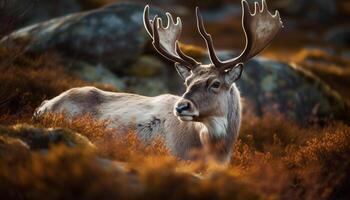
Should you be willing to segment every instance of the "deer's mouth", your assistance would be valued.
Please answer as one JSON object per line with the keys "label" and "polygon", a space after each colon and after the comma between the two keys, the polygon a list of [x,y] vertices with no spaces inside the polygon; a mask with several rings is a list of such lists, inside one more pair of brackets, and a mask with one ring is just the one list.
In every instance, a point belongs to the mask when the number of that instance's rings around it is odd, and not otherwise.
{"label": "deer's mouth", "polygon": [[179,115],[178,118],[182,121],[193,121],[193,120],[195,116],[193,115]]}
{"label": "deer's mouth", "polygon": [[194,121],[198,116],[198,114],[194,113],[185,112],[183,113],[175,113],[175,114],[178,118],[179,120],[184,121]]}

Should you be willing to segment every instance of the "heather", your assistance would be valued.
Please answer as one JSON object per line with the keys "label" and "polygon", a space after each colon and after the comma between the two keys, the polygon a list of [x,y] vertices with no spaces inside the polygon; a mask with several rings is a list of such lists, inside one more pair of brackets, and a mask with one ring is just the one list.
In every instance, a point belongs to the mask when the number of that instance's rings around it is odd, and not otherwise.
{"label": "heather", "polygon": [[[270,9],[280,9],[285,27],[270,46],[257,58],[247,63],[242,77],[237,83],[242,95],[243,113],[239,139],[235,142],[230,162],[226,165],[206,160],[182,160],[172,155],[161,136],[146,144],[139,140],[134,129],[124,131],[108,127],[110,120],[96,120],[90,112],[69,119],[62,113],[48,113],[36,119],[32,115],[44,100],[50,99],[71,88],[87,86],[93,86],[106,91],[136,93],[151,96],[167,93],[182,95],[184,89],[183,82],[177,75],[172,63],[157,54],[139,19],[146,1],[137,0],[135,4],[123,4],[119,1],[105,0],[64,0],[62,4],[50,0],[39,2],[27,0],[28,4],[13,7],[10,0],[0,4],[0,21],[3,25],[0,29],[0,199],[210,199],[266,200],[289,199],[325,200],[350,198],[350,95],[349,91],[350,66],[347,19],[350,12],[350,4],[342,1],[269,1]],[[198,4],[202,8],[207,30],[212,34],[220,58],[234,57],[244,44],[241,26],[239,1],[223,0],[217,1],[154,1],[151,5],[155,12],[170,11],[183,19],[184,28],[180,46],[184,52],[197,60],[209,62],[203,41],[195,28],[193,7]],[[22,34],[11,34],[16,30],[38,22],[35,31],[22,30]],[[116,21],[124,28],[109,25]],[[10,34],[10,40],[1,40]]]}

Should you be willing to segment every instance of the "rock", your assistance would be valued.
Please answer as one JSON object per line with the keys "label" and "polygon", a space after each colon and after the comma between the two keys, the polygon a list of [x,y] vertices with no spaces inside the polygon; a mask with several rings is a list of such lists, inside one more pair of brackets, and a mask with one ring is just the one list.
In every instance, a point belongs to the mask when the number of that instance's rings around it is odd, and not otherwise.
{"label": "rock", "polygon": [[228,17],[233,16],[237,16],[241,15],[241,8],[240,4],[234,4],[230,5],[222,5],[222,6],[206,10],[203,10],[202,14],[205,21],[208,22],[220,22],[226,20]]}
{"label": "rock", "polygon": [[[327,85],[319,79],[309,72],[301,69],[296,66],[277,61],[270,60],[259,57],[248,62],[245,66],[241,79],[236,82],[243,98],[253,105],[256,113],[260,115],[266,112],[279,112],[283,114],[289,119],[305,124],[310,121],[319,120],[322,122],[323,120],[334,119],[348,120],[349,104]],[[233,53],[225,52],[220,52],[219,55],[223,60],[234,57]]]}
{"label": "rock", "polygon": [[[128,64],[140,55],[143,51],[146,44],[150,39],[144,28],[142,16],[144,6],[130,3],[121,3],[86,12],[82,12],[68,15],[30,26],[16,31],[2,39],[2,43],[8,45],[15,45],[27,43],[26,48],[27,52],[40,53],[50,50],[56,50],[63,55],[71,59],[87,61],[94,64],[101,63],[116,71]],[[151,16],[158,12],[154,9],[151,9]]]}
{"label": "rock", "polygon": [[140,56],[132,65],[128,67],[123,69],[124,74],[127,75],[133,76],[146,78],[147,77],[161,76],[165,73],[164,71],[166,70],[163,62],[156,58],[151,56]]}
{"label": "rock", "polygon": [[9,137],[16,138],[28,145],[32,149],[49,149],[50,145],[59,144],[64,144],[70,147],[92,148],[94,149],[95,147],[87,138],[77,133],[72,132],[68,130],[60,129],[62,128],[52,129],[53,128],[48,129],[35,127],[31,125],[23,124],[19,124],[12,126],[8,127],[4,126],[0,126],[0,137]]}
{"label": "rock", "polygon": [[350,60],[350,50],[345,50],[341,52],[341,57],[345,59]]}
{"label": "rock", "polygon": [[341,26],[332,29],[327,32],[326,33],[324,37],[327,42],[337,45],[342,46],[350,46],[350,26]]}
{"label": "rock", "polygon": [[[13,0],[9,1],[5,1],[0,4],[0,7],[3,12],[1,14],[0,20],[4,21],[10,19],[11,19],[14,27],[8,27],[11,28],[18,28],[43,21],[53,18],[58,17],[71,13],[80,11],[80,6],[77,0],[62,0],[58,1],[52,0],[39,1],[33,0]],[[3,27],[0,27],[0,32]]]}
{"label": "rock", "polygon": [[69,70],[70,71],[77,76],[82,79],[91,82],[96,82],[104,84],[112,85],[113,86],[119,90],[125,90],[126,88],[125,83],[115,74],[112,71],[105,67],[101,64],[92,65],[83,61],[71,61],[71,66]]}
{"label": "rock", "polygon": [[129,76],[121,78],[125,83],[127,86],[127,91],[133,93],[149,96],[154,96],[162,94],[170,92],[169,91],[168,84],[169,84],[167,80],[162,79],[159,77],[144,78]]}
{"label": "rock", "polygon": [[94,65],[83,61],[65,60],[67,70],[84,80],[91,82],[113,85],[118,91],[125,91],[132,92],[145,95],[158,95],[162,93],[168,92],[171,86],[171,82],[167,81],[169,72],[169,69],[172,69],[172,66],[167,66],[161,61],[157,57],[147,55],[143,55],[137,58],[136,58],[134,63],[125,67],[120,69],[119,73],[114,73],[102,64],[98,64]]}
{"label": "rock", "polygon": [[[333,20],[337,14],[337,5],[335,1],[331,0],[307,0],[309,1],[301,0],[281,0],[272,3],[272,7],[273,7],[279,10],[282,14],[282,15],[285,14],[300,18],[305,19],[313,20],[318,22],[322,19],[322,22],[328,21],[328,22]],[[250,0],[253,1],[255,0]]]}

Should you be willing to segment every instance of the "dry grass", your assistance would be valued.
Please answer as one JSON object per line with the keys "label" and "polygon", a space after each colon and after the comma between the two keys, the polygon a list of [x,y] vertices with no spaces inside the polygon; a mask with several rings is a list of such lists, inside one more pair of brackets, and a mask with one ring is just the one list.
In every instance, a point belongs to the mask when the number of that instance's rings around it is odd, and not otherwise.
{"label": "dry grass", "polygon": [[[331,55],[323,50],[316,50],[318,49],[312,50],[304,49],[292,56],[293,63],[294,62],[306,69],[310,70],[337,91],[344,97],[348,100],[350,100],[350,95],[348,87],[350,83],[349,79],[350,75],[350,60],[340,56]],[[341,54],[338,51],[337,54]]]}
{"label": "dry grass", "polygon": [[[36,126],[49,127],[61,127],[73,130],[87,136],[98,148],[97,152],[79,149],[72,149],[62,146],[52,147],[48,154],[32,153],[25,149],[13,145],[13,150],[5,150],[12,153],[3,154],[0,160],[0,176],[2,180],[1,192],[3,188],[17,189],[20,195],[31,195],[40,199],[40,194],[48,193],[52,199],[61,198],[78,198],[117,197],[124,198],[127,193],[131,199],[240,199],[329,199],[333,197],[348,197],[345,189],[350,177],[348,171],[350,164],[350,128],[343,124],[334,124],[323,128],[319,127],[303,128],[274,116],[255,117],[245,114],[244,122],[249,119],[250,123],[244,123],[240,139],[236,144],[231,164],[225,168],[202,163],[181,161],[169,155],[161,139],[149,146],[145,146],[140,143],[133,132],[119,137],[115,136],[116,130],[106,129],[106,122],[99,122],[94,120],[89,116],[82,116],[67,122],[62,115],[49,115],[36,122]],[[105,165],[98,164],[98,156],[123,163],[117,165],[123,166],[124,170],[117,172],[110,167],[115,165]],[[94,183],[90,187],[87,183]]]}
{"label": "dry grass", "polygon": [[[102,89],[109,90],[115,90],[111,86],[88,83],[78,79],[65,71],[58,56],[54,54],[46,54],[37,56],[29,55],[25,55],[18,52],[18,55],[13,53],[13,49],[0,48],[0,113],[2,114],[0,117],[0,123],[6,123],[16,121],[20,122],[30,119],[36,107],[38,107],[43,100],[53,97],[64,91],[73,87],[77,87],[89,85],[94,85]],[[4,117],[5,113],[8,116]],[[5,118],[8,119],[6,122]]]}
{"label": "dry grass", "polygon": [[7,56],[8,51],[2,50],[0,57],[1,105],[0,124],[28,123],[43,128],[59,127],[82,134],[95,144],[97,151],[79,148],[69,148],[63,145],[52,145],[47,152],[32,151],[19,139],[12,137],[10,133],[4,134],[0,132],[0,194],[3,199],[148,199],[345,199],[350,197],[348,190],[350,179],[350,127],[340,123],[330,123],[324,127],[301,127],[284,119],[280,114],[266,114],[262,117],[256,117],[248,111],[244,113],[240,137],[235,146],[231,162],[226,168],[209,163],[182,161],[171,156],[160,138],[146,146],[138,140],[133,130],[122,134],[115,130],[106,128],[108,121],[96,121],[89,115],[78,117],[68,121],[61,115],[47,115],[37,121],[31,121],[32,112],[44,98],[49,98],[69,88],[88,84],[67,74],[60,65],[60,59],[51,54],[39,56],[23,55],[16,57]]}
{"label": "dry grass", "polygon": [[78,117],[73,119],[68,122],[62,114],[58,115],[49,114],[44,116],[38,121],[36,125],[43,127],[49,128],[54,127],[61,127],[69,129],[82,134],[95,143],[98,149],[100,156],[108,158],[112,158],[123,162],[128,161],[128,162],[137,161],[149,155],[158,156],[165,156],[169,155],[167,150],[164,145],[162,140],[160,138],[155,140],[154,142],[145,146],[142,142],[138,140],[136,135],[131,129],[129,133],[120,133],[118,136],[118,130],[111,129],[107,128],[108,121],[96,121],[89,115]]}

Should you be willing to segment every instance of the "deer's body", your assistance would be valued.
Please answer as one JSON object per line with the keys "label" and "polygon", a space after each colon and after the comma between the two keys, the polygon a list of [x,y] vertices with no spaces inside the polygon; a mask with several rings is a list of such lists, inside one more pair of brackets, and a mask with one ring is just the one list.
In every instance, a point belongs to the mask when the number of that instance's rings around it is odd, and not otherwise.
{"label": "deer's body", "polygon": [[73,88],[50,100],[45,101],[36,111],[37,117],[48,112],[51,113],[63,113],[70,117],[76,117],[85,114],[91,114],[96,120],[109,120],[109,128],[115,128],[117,134],[123,134],[131,130],[135,130],[139,138],[145,142],[151,142],[157,135],[164,139],[166,145],[174,155],[178,156],[184,159],[190,159],[192,150],[204,148],[208,149],[218,141],[226,143],[215,150],[215,156],[223,161],[227,161],[230,155],[232,146],[237,137],[240,124],[241,107],[237,88],[233,85],[227,97],[223,99],[226,112],[221,116],[214,117],[204,122],[187,122],[181,121],[173,114],[174,106],[182,97],[166,94],[154,97],[148,97],[135,94],[123,93],[106,92],[93,87]]}
{"label": "deer's body", "polygon": [[183,25],[179,17],[175,23],[171,15],[167,12],[168,22],[167,26],[163,27],[162,20],[156,16],[150,21],[149,16],[149,7],[145,6],[144,17],[144,25],[153,42],[153,46],[159,54],[170,60],[175,62],[175,66],[179,74],[185,81],[186,91],[181,97],[167,94],[155,97],[148,97],[132,94],[106,92],[90,87],[71,89],[52,99],[43,103],[36,112],[36,117],[46,112],[65,112],[70,117],[88,113],[92,114],[97,120],[110,120],[110,126],[121,132],[132,129],[136,131],[141,140],[147,142],[159,135],[164,138],[167,146],[175,155],[186,159],[191,158],[191,151],[198,149],[207,157],[223,162],[228,161],[230,157],[233,144],[238,135],[241,118],[241,109],[240,96],[235,84],[241,75],[244,63],[264,49],[272,40],[283,26],[277,11],[273,16],[268,10],[265,0],[260,4],[256,2],[254,12],[252,13],[246,0],[242,0],[242,24],[246,38],[246,45],[244,50],[238,57],[222,62],[216,55],[211,36],[206,31],[198,8],[196,9],[197,25],[199,32],[205,40],[211,60],[211,64],[203,64],[184,54],[181,50],[178,43]]}

